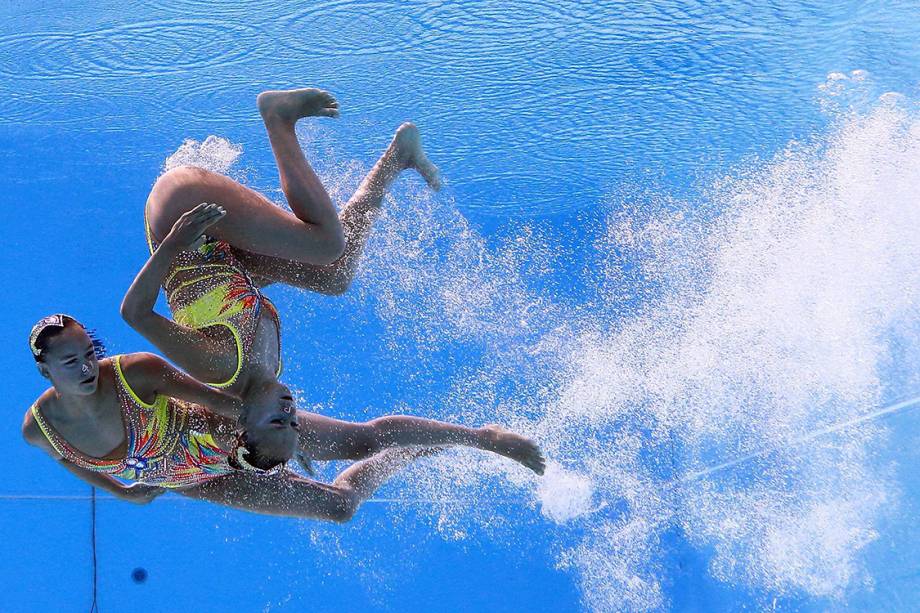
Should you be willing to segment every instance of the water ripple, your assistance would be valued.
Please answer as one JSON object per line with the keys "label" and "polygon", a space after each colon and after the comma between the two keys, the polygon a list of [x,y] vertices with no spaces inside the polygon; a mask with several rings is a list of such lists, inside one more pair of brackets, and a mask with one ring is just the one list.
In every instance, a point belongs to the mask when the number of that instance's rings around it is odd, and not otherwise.
{"label": "water ripple", "polygon": [[409,15],[401,4],[388,5],[368,0],[356,2],[349,0],[329,0],[324,2],[314,2],[280,19],[279,28],[289,34],[280,38],[279,43],[293,50],[311,55],[359,57],[410,51],[417,48],[433,37],[436,33],[423,27]]}
{"label": "water ripple", "polygon": [[145,4],[152,10],[181,15],[185,17],[192,15],[206,17],[210,19],[217,17],[223,18],[244,19],[250,22],[255,15],[263,19],[273,11],[277,11],[280,3],[276,0],[248,0],[244,2],[216,2],[205,0],[151,0]]}
{"label": "water ripple", "polygon": [[196,80],[183,80],[172,88],[173,96],[156,100],[163,113],[167,113],[181,121],[200,120],[216,123],[231,123],[236,124],[261,120],[256,108],[255,100],[257,95],[265,87],[260,87],[257,80],[222,77]]}
{"label": "water ripple", "polygon": [[83,125],[104,116],[109,121],[126,113],[124,105],[118,103],[114,98],[84,92],[66,91],[29,92],[12,91],[0,94],[0,125],[11,125],[19,126],[24,124],[43,125],[67,125],[72,124]]}
{"label": "water ripple", "polygon": [[202,68],[230,65],[270,51],[266,46],[252,44],[260,32],[255,28],[241,24],[201,20],[173,20],[140,22],[77,32],[30,32],[0,37],[0,76],[21,79],[119,78],[129,76],[153,76],[171,74]]}
{"label": "water ripple", "polygon": [[479,0],[474,2],[452,3],[448,2],[433,4],[423,8],[418,17],[419,22],[427,29],[454,36],[461,36],[469,49],[474,46],[500,47],[511,42],[525,42],[532,44],[540,40],[557,38],[567,26],[572,25],[572,16],[569,8],[558,3],[541,0],[518,4],[512,12],[506,5],[488,0]]}

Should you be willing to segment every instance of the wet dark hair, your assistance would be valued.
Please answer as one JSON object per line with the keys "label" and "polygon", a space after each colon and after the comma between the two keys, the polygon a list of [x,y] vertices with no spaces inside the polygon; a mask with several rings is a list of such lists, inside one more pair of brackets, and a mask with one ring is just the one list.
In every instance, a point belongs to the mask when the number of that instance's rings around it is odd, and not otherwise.
{"label": "wet dark hair", "polygon": [[258,449],[253,443],[248,440],[247,432],[244,430],[238,430],[236,434],[236,438],[228,456],[228,464],[233,468],[239,470],[246,470],[237,460],[237,450],[242,448],[247,452],[246,457],[246,462],[253,467],[262,470],[267,471],[286,463],[288,459],[274,457],[260,453]]}
{"label": "wet dark hair", "polygon": [[51,325],[44,328],[36,338],[34,344],[39,353],[33,353],[33,357],[36,362],[44,362],[43,354],[52,339],[63,332],[66,327],[73,325],[78,326],[84,330],[91,340],[97,360],[103,359],[107,355],[107,351],[104,341],[99,337],[94,329],[87,328],[80,322],[71,316],[65,315],[61,315],[65,326],[59,326]]}

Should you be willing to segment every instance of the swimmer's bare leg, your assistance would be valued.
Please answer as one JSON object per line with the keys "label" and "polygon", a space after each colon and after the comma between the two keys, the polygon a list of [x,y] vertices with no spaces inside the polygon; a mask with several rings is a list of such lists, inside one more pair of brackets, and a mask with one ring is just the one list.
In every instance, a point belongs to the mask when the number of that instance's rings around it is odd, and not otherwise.
{"label": "swimmer's bare leg", "polygon": [[293,212],[303,222],[320,226],[337,226],[339,222],[336,210],[324,186],[307,161],[296,137],[295,124],[301,118],[313,116],[335,117],[339,116],[338,103],[330,93],[314,88],[262,92],[257,98],[257,104],[265,125],[276,162],[282,189]]}
{"label": "swimmer's bare leg", "polygon": [[351,519],[361,504],[365,501],[385,482],[415,459],[435,453],[436,449],[401,449],[386,451],[351,466],[340,474],[332,484],[325,484],[289,474],[261,475],[239,471],[214,479],[196,487],[176,491],[183,495],[232,507],[264,514],[324,520],[344,523]]}
{"label": "swimmer's bare leg", "polygon": [[311,116],[336,117],[339,105],[329,93],[316,89],[301,89],[281,92],[265,92],[259,96],[258,103],[277,164],[282,186],[293,214],[277,206],[261,194],[225,176],[199,168],[186,166],[170,170],[157,180],[147,202],[148,220],[155,239],[162,239],[180,216],[204,201],[220,204],[228,214],[208,229],[208,234],[229,243],[235,248],[284,259],[318,265],[326,265],[340,258],[344,250],[344,233],[336,211],[326,191],[304,156],[293,128],[298,119]]}
{"label": "swimmer's bare leg", "polygon": [[[282,91],[268,91],[260,93],[256,101],[275,157],[282,190],[293,212],[301,221],[317,230],[316,234],[344,247],[344,238],[337,212],[322,182],[310,166],[300,147],[294,127],[298,119],[305,117],[339,117],[339,104],[329,92],[313,88]],[[290,258],[297,261],[310,261],[300,258]]]}
{"label": "swimmer's bare leg", "polygon": [[340,218],[345,234],[346,245],[343,255],[335,262],[326,266],[317,266],[247,253],[242,255],[241,259],[249,272],[263,285],[278,282],[327,294],[341,294],[348,288],[354,276],[372,226],[378,215],[384,197],[390,186],[402,171],[411,168],[416,170],[433,190],[440,189],[440,178],[438,169],[428,158],[422,146],[418,129],[412,122],[406,122],[398,128],[389,146],[364,179],[355,193],[343,208]]}
{"label": "swimmer's bare leg", "polygon": [[529,439],[496,425],[473,428],[414,416],[396,415],[382,417],[363,423],[357,423],[338,420],[317,414],[298,411],[300,430],[299,446],[308,457],[318,460],[347,459],[357,459],[370,456],[384,449],[408,446],[444,446],[461,445],[496,453],[520,463],[538,474],[544,474],[545,460],[537,444]]}

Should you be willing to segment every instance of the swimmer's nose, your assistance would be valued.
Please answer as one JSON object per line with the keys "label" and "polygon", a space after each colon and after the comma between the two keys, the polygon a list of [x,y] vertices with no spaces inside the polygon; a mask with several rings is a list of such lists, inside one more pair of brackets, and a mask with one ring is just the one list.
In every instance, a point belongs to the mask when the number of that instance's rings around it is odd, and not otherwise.
{"label": "swimmer's nose", "polygon": [[82,374],[86,375],[90,374],[91,370],[91,368],[88,363],[84,363],[81,368],[81,370]]}

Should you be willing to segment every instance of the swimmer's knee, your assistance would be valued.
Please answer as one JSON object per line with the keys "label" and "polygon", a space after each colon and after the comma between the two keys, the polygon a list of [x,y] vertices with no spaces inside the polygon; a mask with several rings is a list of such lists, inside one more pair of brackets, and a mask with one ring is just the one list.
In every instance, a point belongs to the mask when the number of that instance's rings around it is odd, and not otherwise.
{"label": "swimmer's knee", "polygon": [[167,170],[164,174],[159,177],[158,181],[162,180],[169,181],[179,181],[183,182],[191,180],[194,181],[212,173],[206,169],[198,166],[190,165],[180,165]]}
{"label": "swimmer's knee", "polygon": [[338,498],[335,505],[330,511],[328,515],[328,519],[336,523],[343,524],[348,523],[355,515],[360,504],[357,496],[354,492],[350,491],[343,491]]}
{"label": "swimmer's knee", "polygon": [[344,233],[339,223],[334,226],[322,229],[322,238],[316,237],[320,240],[315,240],[309,249],[309,254],[305,254],[304,261],[311,261],[316,265],[327,266],[335,263],[344,255],[346,245]]}
{"label": "swimmer's knee", "polygon": [[151,195],[155,194],[161,196],[160,200],[168,200],[170,196],[176,193],[180,187],[187,185],[200,179],[205,170],[194,166],[183,165],[171,168],[157,178],[151,191]]}
{"label": "swimmer's knee", "polygon": [[321,290],[323,294],[333,296],[340,296],[346,293],[350,287],[352,281],[348,280],[333,280],[322,285]]}

